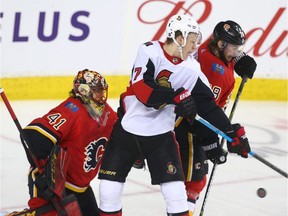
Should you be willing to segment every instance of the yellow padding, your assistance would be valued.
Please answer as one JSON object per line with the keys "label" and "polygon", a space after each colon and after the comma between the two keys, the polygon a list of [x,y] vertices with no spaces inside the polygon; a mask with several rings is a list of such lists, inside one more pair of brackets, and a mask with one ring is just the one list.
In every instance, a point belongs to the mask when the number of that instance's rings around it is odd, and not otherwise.
{"label": "yellow padding", "polygon": [[[286,79],[260,79],[255,78],[251,79],[248,79],[248,80],[244,87],[242,92],[241,99],[248,100],[261,100],[282,101],[287,101],[288,84],[288,80]],[[232,98],[235,98],[236,95],[241,81],[240,77],[236,79],[236,84],[234,89]]]}
{"label": "yellow padding", "polygon": [[[73,76],[52,76],[50,77],[36,77],[2,78],[0,80],[0,85],[4,90],[7,96],[11,100],[23,100],[46,99],[64,99],[68,96],[68,92],[72,89]],[[283,101],[287,101],[287,79],[267,79],[253,78],[252,80],[248,79],[247,83],[246,83],[241,96],[241,100],[264,100]],[[119,98],[120,94],[125,91],[129,81],[129,75],[113,76],[104,74],[106,80],[109,86],[109,98]],[[236,84],[233,94],[232,99],[235,98],[241,79],[237,77]]]}
{"label": "yellow padding", "polygon": [[[51,77],[32,77],[10,78],[0,78],[0,85],[4,90],[9,100],[19,100],[54,99],[64,99],[68,97],[68,94],[72,87],[74,76],[55,76]],[[125,91],[128,85],[129,81],[129,76],[124,75],[122,76],[104,76],[107,82],[109,87],[109,92],[108,94],[109,98],[119,98],[120,94]]]}

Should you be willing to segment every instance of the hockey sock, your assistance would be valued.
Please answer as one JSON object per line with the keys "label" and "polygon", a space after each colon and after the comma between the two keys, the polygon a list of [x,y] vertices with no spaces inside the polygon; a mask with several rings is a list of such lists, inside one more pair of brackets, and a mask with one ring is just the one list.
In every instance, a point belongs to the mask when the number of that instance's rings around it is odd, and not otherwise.
{"label": "hockey sock", "polygon": [[168,182],[160,184],[162,194],[166,203],[168,215],[173,215],[173,214],[177,215],[177,213],[181,213],[180,216],[183,213],[187,212],[187,216],[188,214],[187,198],[184,183],[181,181],[174,181],[172,182]]}
{"label": "hockey sock", "polygon": [[187,211],[179,213],[167,213],[167,216],[193,216]]}
{"label": "hockey sock", "polygon": [[189,210],[193,212],[195,209],[196,202],[199,197],[199,195],[205,186],[206,184],[206,174],[203,179],[199,181],[186,181],[185,183],[187,195],[188,206]]}
{"label": "hockey sock", "polygon": [[107,180],[101,180],[100,182],[99,189],[100,207],[101,211],[106,213],[111,212],[111,213],[119,211],[122,209],[121,196],[123,191],[124,185],[124,183]]}
{"label": "hockey sock", "polygon": [[108,212],[100,211],[100,216],[122,216],[122,208],[121,210],[114,212]]}

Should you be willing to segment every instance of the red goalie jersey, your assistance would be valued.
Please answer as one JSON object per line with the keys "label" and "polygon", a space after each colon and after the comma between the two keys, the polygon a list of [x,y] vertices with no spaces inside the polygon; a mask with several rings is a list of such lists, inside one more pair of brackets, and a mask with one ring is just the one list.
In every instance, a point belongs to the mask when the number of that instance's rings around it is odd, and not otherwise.
{"label": "red goalie jersey", "polygon": [[70,97],[59,105],[51,110],[42,117],[34,120],[26,127],[24,129],[25,135],[38,158],[45,159],[49,154],[54,145],[57,143],[71,155],[71,160],[68,167],[67,176],[65,187],[76,192],[84,192],[92,180],[97,175],[106,143],[108,140],[114,124],[117,118],[117,114],[113,110],[107,103],[105,105],[104,120],[101,124],[92,119],[86,109],[80,101],[74,98]]}

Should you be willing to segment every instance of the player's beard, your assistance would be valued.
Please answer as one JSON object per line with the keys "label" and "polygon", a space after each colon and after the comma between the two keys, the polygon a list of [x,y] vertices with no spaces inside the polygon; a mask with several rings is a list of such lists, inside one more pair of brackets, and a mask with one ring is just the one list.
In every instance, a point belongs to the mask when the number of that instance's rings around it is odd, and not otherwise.
{"label": "player's beard", "polygon": [[224,50],[220,50],[218,51],[219,55],[219,59],[225,63],[227,66],[230,61],[227,60],[224,54]]}

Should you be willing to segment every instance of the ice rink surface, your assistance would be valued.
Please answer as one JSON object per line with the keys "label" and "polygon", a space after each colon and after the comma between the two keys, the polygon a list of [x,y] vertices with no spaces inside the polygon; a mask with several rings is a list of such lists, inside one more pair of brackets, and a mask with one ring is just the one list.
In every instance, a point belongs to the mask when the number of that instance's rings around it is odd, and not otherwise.
{"label": "ice rink surface", "polygon": [[[205,207],[204,216],[287,216],[287,204],[288,200],[287,195],[287,179],[261,162],[252,157],[245,159],[235,155],[229,154],[227,163],[223,165],[218,166],[215,174],[214,179]],[[252,150],[282,170],[287,172],[287,146],[288,142],[287,135],[287,102],[262,102],[240,101],[234,116],[234,123],[239,122],[244,125],[249,139]],[[1,156],[1,188],[0,216],[7,212],[15,210],[19,210],[26,207],[28,199],[27,174],[29,166],[22,146],[20,142],[18,131],[4,104],[1,99],[0,105],[1,117],[0,115],[1,125],[0,142]],[[122,199],[123,207],[123,215],[128,216],[162,216],[166,215],[165,204],[160,192],[159,186],[152,186],[150,183],[149,171],[132,169],[126,182]],[[12,101],[11,104],[20,123],[23,127],[33,119],[44,114],[53,107],[57,105],[61,101],[49,101]],[[259,198],[256,193],[257,189],[261,187],[266,188],[267,194],[265,198]],[[194,216],[198,216],[201,208],[204,191],[198,202]],[[94,190],[98,200],[98,188],[99,180],[95,179],[92,183]],[[109,103],[116,109],[118,100],[109,100]],[[233,100],[230,104],[232,107]],[[210,163],[210,171],[212,166]]]}

